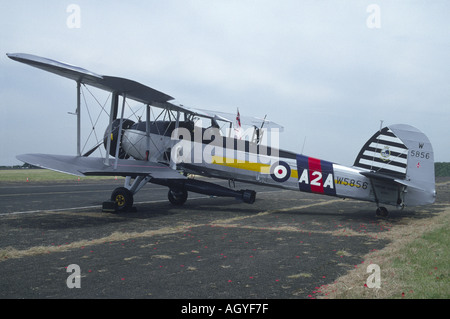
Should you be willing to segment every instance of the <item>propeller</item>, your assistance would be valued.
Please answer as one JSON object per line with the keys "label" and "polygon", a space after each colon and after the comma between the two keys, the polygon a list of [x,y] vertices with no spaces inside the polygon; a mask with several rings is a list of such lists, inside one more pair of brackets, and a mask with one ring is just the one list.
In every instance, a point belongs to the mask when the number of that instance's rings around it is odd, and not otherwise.
{"label": "propeller", "polygon": [[[108,134],[109,130],[109,125],[107,128],[104,136],[103,143],[105,147],[106,150],[107,148],[107,139],[110,138],[111,140],[110,154],[111,156],[115,156],[116,152],[117,143],[119,139],[119,133],[120,119],[116,119],[111,123],[112,127],[111,131],[111,135],[109,138]],[[125,131],[125,130],[130,128],[135,122],[131,120],[127,119],[123,119],[122,122],[122,137]],[[130,157],[129,156],[121,146],[119,144],[120,149],[119,150],[119,156],[117,156],[121,159],[125,159]]]}

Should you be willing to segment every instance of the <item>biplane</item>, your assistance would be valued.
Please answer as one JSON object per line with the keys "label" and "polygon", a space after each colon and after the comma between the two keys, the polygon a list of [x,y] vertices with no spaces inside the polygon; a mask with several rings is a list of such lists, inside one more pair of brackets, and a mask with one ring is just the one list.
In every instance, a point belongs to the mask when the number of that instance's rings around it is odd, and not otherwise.
{"label": "biplane", "polygon": [[[399,207],[433,204],[436,198],[433,149],[429,139],[418,129],[409,125],[398,124],[381,127],[364,145],[357,156],[353,166],[349,167],[294,152],[282,150],[278,147],[262,143],[263,137],[274,136],[276,141],[284,127],[264,118],[241,117],[239,113],[235,114],[187,107],[175,102],[173,97],[135,81],[119,77],[100,75],[76,66],[37,56],[19,53],[7,55],[10,59],[74,80],[77,88],[77,155],[26,154],[16,156],[20,160],[35,166],[80,176],[125,176],[124,186],[113,190],[110,200],[103,202],[103,211],[129,211],[133,206],[133,196],[149,182],[168,187],[168,200],[175,205],[185,204],[189,192],[218,196],[232,197],[251,204],[256,200],[256,191],[249,189],[236,190],[233,186],[235,181],[251,184],[258,184],[298,191],[373,202],[377,205],[376,215],[386,216],[388,212],[384,205],[391,205]],[[81,151],[81,101],[80,94],[81,86],[91,86],[108,92],[111,96],[108,124],[103,137],[93,148],[86,152]],[[133,100],[145,106],[145,120],[134,121],[124,117],[124,110],[127,100]],[[197,178],[191,178],[192,175],[229,180],[229,188]],[[91,156],[102,145],[105,150],[105,156]],[[251,129],[242,134],[242,123],[247,124]],[[160,111],[159,115],[151,117],[155,108]]]}

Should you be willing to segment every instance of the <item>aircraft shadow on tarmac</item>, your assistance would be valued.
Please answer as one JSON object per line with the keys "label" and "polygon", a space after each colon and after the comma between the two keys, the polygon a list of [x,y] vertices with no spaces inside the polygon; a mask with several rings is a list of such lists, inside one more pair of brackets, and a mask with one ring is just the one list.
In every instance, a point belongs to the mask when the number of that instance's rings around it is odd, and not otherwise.
{"label": "aircraft shadow on tarmac", "polygon": [[165,216],[191,214],[204,217],[209,216],[213,217],[216,216],[222,218],[224,214],[231,212],[235,215],[250,216],[259,214],[263,212],[269,212],[273,214],[284,215],[307,216],[310,218],[316,216],[320,218],[325,217],[364,222],[371,222],[385,220],[391,223],[401,223],[405,218],[414,219],[419,219],[428,218],[438,214],[438,205],[431,206],[424,210],[407,209],[399,210],[393,208],[391,214],[385,218],[375,216],[373,209],[373,204],[354,201],[342,201],[327,205],[305,208],[301,208],[302,205],[295,204],[290,207],[285,204],[278,207],[274,206],[273,200],[266,198],[259,199],[258,204],[250,205],[228,198],[221,198],[200,198],[193,200],[188,200],[182,207],[174,206],[167,202],[153,203],[146,203],[136,204],[136,212],[113,213],[111,215],[126,219],[150,219]]}

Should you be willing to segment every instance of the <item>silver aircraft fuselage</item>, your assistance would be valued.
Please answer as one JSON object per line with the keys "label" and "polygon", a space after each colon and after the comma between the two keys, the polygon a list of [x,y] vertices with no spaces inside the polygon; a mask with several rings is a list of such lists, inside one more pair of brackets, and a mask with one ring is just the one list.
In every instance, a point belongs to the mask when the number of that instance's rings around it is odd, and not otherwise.
{"label": "silver aircraft fuselage", "polygon": [[[249,183],[263,184],[286,189],[332,196],[382,203],[402,207],[406,205],[412,206],[433,203],[435,198],[434,188],[425,192],[410,186],[406,192],[406,186],[387,182],[364,175],[368,171],[355,167],[348,167],[327,161],[266,146],[243,140],[222,136],[218,130],[210,130],[196,127],[192,130],[181,127],[176,130],[150,133],[148,139],[145,131],[134,129],[125,130],[122,142],[123,149],[135,159],[163,162],[187,173]],[[421,193],[420,202],[417,201],[417,192]]]}

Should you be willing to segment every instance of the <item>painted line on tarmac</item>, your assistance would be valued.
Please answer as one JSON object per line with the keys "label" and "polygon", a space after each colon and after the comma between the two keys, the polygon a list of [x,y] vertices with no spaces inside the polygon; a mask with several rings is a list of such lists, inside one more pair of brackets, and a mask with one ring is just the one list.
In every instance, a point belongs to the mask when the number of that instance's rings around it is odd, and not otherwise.
{"label": "painted line on tarmac", "polygon": [[[35,210],[29,211],[14,212],[4,213],[0,213],[0,216],[21,215],[26,214],[50,212],[75,211],[78,210],[103,208],[102,207],[102,205],[94,205],[92,206],[86,206],[66,208],[50,209]],[[144,201],[138,202],[133,203],[135,204],[148,204],[155,203],[168,202],[168,200],[166,199],[162,199],[160,200]],[[201,196],[199,197],[189,198],[188,201],[193,200],[204,199],[211,198],[211,196]],[[277,192],[281,192],[284,190],[279,190],[275,191],[268,191],[258,192],[258,194],[273,193]]]}
{"label": "painted line on tarmac", "polygon": [[[0,213],[0,216],[16,215],[27,214],[39,213],[50,212],[74,211],[78,210],[102,208],[102,205],[92,205],[94,206],[89,206],[73,207],[69,208],[49,209],[38,210],[26,211],[18,212]],[[165,199],[163,200],[158,200],[148,201],[136,202],[133,204],[146,204],[155,203],[166,202],[169,200]],[[199,197],[197,198],[192,198],[188,200],[200,199],[209,198],[207,197]]]}

